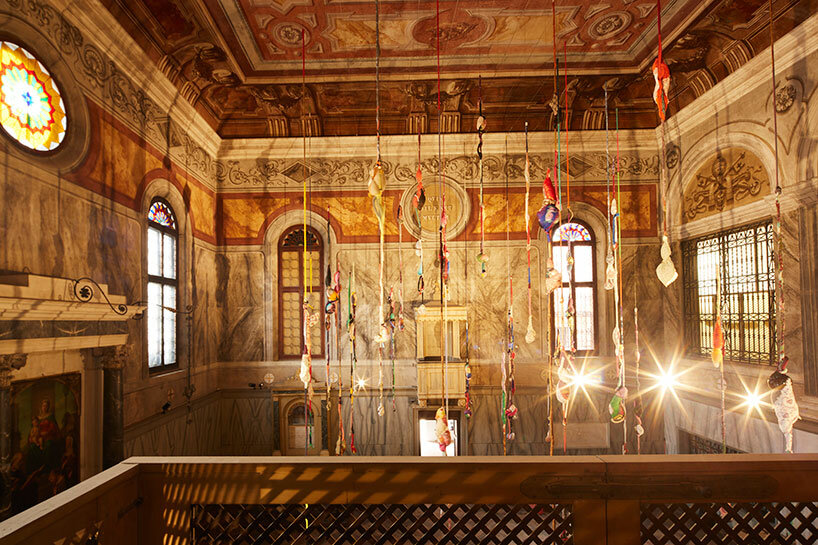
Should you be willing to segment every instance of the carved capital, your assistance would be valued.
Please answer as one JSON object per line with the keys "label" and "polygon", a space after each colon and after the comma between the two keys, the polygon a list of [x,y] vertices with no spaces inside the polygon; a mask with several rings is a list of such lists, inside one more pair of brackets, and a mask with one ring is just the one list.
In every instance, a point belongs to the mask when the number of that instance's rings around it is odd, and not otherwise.
{"label": "carved capital", "polygon": [[122,369],[132,353],[132,349],[131,345],[119,345],[119,346],[100,348],[93,351],[94,357],[99,366],[105,369]]}
{"label": "carved capital", "polygon": [[0,388],[10,388],[12,370],[18,370],[25,366],[27,359],[27,354],[6,354],[4,355],[0,355]]}

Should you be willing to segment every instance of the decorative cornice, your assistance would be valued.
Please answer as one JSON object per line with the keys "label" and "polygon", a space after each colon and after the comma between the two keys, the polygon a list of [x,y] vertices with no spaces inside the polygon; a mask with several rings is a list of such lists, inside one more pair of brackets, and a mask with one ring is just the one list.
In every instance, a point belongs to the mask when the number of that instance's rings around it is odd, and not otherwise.
{"label": "decorative cornice", "polygon": [[[345,159],[314,157],[310,161],[281,159],[229,161],[218,161],[214,163],[215,175],[221,189],[240,189],[278,188],[302,185],[305,175],[314,188],[331,187],[360,190],[366,188],[369,178],[372,161],[364,159]],[[505,184],[506,173],[511,184],[523,183],[524,177],[525,154],[516,153],[508,155],[485,155],[484,160],[484,183],[488,186]],[[607,179],[607,159],[605,153],[578,153],[571,156],[570,167],[572,179],[590,181]],[[476,156],[467,155],[445,157],[442,173],[444,177],[468,185],[479,183],[479,164]],[[658,177],[658,155],[621,155],[619,159],[620,170],[624,178],[652,181]],[[414,183],[417,164],[414,159],[393,161],[384,159],[382,163],[388,181],[397,182],[400,187]],[[546,170],[553,166],[554,158],[552,153],[529,154],[531,176],[535,179],[543,180]],[[424,176],[437,176],[439,163],[436,155],[422,161],[420,166]],[[563,176],[567,173],[567,162],[564,158],[560,165]]]}
{"label": "decorative cornice", "polygon": [[[672,134],[688,132],[706,120],[710,120],[721,111],[736,103],[743,97],[755,91],[760,85],[770,85],[769,48],[766,48],[734,72],[709,89],[679,112],[668,120],[668,131]],[[815,14],[775,42],[776,59],[776,76],[780,78],[795,64],[804,60],[818,50],[818,14]],[[660,126],[655,132],[657,141],[661,139]]]}

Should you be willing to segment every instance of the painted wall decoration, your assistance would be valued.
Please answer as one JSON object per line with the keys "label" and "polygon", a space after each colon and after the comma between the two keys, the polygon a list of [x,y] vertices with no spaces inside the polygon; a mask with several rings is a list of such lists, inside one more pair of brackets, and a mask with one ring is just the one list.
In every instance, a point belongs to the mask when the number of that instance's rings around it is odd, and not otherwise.
{"label": "painted wall decoration", "polygon": [[12,384],[13,406],[12,440],[12,459],[10,471],[11,505],[12,514],[18,513],[74,485],[79,481],[80,411],[80,373],[71,373],[30,381],[23,381]]}
{"label": "painted wall decoration", "polygon": [[722,212],[738,206],[754,202],[770,194],[769,178],[761,160],[749,151],[739,148],[730,148],[719,151],[704,163],[686,188],[683,199],[682,222],[686,223]]}

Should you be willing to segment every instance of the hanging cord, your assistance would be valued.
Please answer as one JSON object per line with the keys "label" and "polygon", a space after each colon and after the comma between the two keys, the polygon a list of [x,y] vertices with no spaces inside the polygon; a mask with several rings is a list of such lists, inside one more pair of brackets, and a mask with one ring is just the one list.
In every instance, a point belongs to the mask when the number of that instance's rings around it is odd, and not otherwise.
{"label": "hanging cord", "polygon": [[330,262],[332,253],[330,231],[331,233],[330,218],[330,208],[328,205],[327,210],[327,266],[325,278],[325,293],[327,297],[327,303],[324,308],[325,343],[326,375],[326,400],[325,405],[328,422],[327,427],[329,430],[331,414],[330,407],[332,381],[330,377],[331,371],[331,332],[333,320],[333,316],[337,311],[337,304],[338,294],[333,290],[332,281],[332,275]]}
{"label": "hanging cord", "polygon": [[354,409],[356,380],[355,375],[357,364],[356,337],[356,326],[355,322],[357,306],[357,295],[355,289],[355,268],[354,263],[349,277],[348,292],[348,319],[347,323],[350,348],[350,429],[349,437],[350,439],[350,449],[352,454],[356,454],[354,419]]}
{"label": "hanging cord", "polygon": [[396,374],[396,364],[395,360],[396,354],[395,327],[396,329],[396,313],[394,295],[394,288],[391,288],[387,299],[387,304],[389,308],[389,314],[387,318],[389,333],[389,343],[390,347],[389,354],[391,365],[391,402],[393,411],[396,411],[396,402],[395,398],[396,388],[395,382]]}
{"label": "hanging cord", "polygon": [[608,88],[606,83],[604,89],[605,129],[606,151],[606,200],[607,204],[606,215],[608,215],[608,219],[606,223],[606,232],[607,236],[606,245],[606,271],[604,289],[609,291],[614,289],[615,277],[614,258],[613,253],[612,242],[613,238],[611,230],[610,214],[611,208],[611,190],[608,181],[612,180],[611,163],[612,165],[610,150],[609,127]]}
{"label": "hanging cord", "polygon": [[768,385],[774,392],[772,401],[779,427],[785,438],[785,452],[793,453],[793,427],[795,422],[801,418],[794,392],[792,380],[787,373],[788,359],[785,348],[784,339],[786,333],[785,322],[784,257],[784,243],[781,232],[782,226],[781,204],[782,188],[780,184],[778,153],[778,134],[777,111],[775,107],[776,91],[776,78],[774,41],[774,20],[773,1],[769,1],[770,16],[770,35],[772,98],[771,102],[773,111],[775,166],[775,203],[776,207],[774,229],[774,251],[777,263],[775,279],[776,325],[776,335],[778,362],[776,369],[767,380]]}
{"label": "hanging cord", "polygon": [[480,252],[477,259],[480,264],[480,274],[483,279],[487,276],[487,265],[488,257],[484,250],[485,234],[485,216],[484,193],[484,183],[483,146],[483,136],[486,126],[486,120],[483,114],[482,89],[482,84],[481,75],[478,78],[478,101],[479,115],[477,120],[478,142],[477,151],[479,170],[479,178],[480,182],[479,191],[480,225]]}
{"label": "hanging cord", "polygon": [[[625,359],[624,354],[624,302],[621,234],[621,216],[617,206],[615,211],[614,222],[614,230],[616,234],[616,239],[618,286],[616,291],[618,318],[618,344],[621,383],[620,390],[623,407],[623,416],[625,416],[625,401],[627,396]],[[619,129],[619,115],[618,108],[616,108],[616,196],[615,201],[621,204],[621,181],[620,158]],[[626,416],[623,420],[623,442],[622,453],[627,455],[627,421]]]}
{"label": "hanging cord", "polygon": [[660,123],[661,143],[661,149],[659,153],[659,184],[662,195],[662,220],[663,228],[662,243],[660,249],[660,255],[663,261],[656,267],[656,273],[661,282],[667,287],[676,280],[678,274],[671,258],[671,250],[668,233],[668,195],[670,188],[670,180],[665,186],[665,168],[666,164],[665,151],[665,124],[669,102],[670,71],[667,65],[663,62],[662,51],[661,20],[661,1],[657,0],[657,23],[658,45],[658,56],[652,68],[655,81],[654,96],[658,111]]}
{"label": "hanging cord", "polygon": [[377,159],[369,189],[370,193],[373,197],[373,206],[379,225],[379,297],[378,316],[379,330],[375,340],[378,346],[378,401],[377,414],[382,417],[385,413],[383,398],[384,375],[383,362],[385,345],[389,340],[389,328],[384,316],[384,270],[385,252],[384,248],[385,228],[385,212],[383,200],[383,193],[385,185],[385,176],[382,168],[380,138],[380,57],[381,53],[379,25],[380,1],[375,0],[375,18],[376,52],[375,66],[376,72],[376,129]]}
{"label": "hanging cord", "polygon": [[570,130],[568,119],[569,115],[568,94],[568,74],[567,51],[567,42],[564,42],[564,92],[565,138],[566,164],[566,178],[567,182],[566,197],[566,208],[568,212],[569,221],[573,220],[573,214],[570,207],[570,156],[568,140],[568,134]]}
{"label": "hanging cord", "polygon": [[527,287],[528,321],[525,339],[528,344],[535,342],[535,332],[533,324],[532,299],[531,255],[531,242],[530,219],[529,201],[530,197],[530,168],[529,153],[528,130],[528,120],[525,123],[525,167],[524,171],[526,192],[525,193],[525,210],[524,215],[526,226],[526,242],[527,264]]}
{"label": "hanging cord", "polygon": [[307,142],[308,138],[304,116],[304,99],[306,95],[306,57],[305,32],[302,28],[301,36],[302,40],[302,98],[300,102],[302,129],[302,145],[303,205],[302,209],[303,221],[303,248],[302,263],[304,287],[303,302],[304,352],[302,356],[302,362],[300,376],[305,388],[305,455],[308,455],[308,448],[312,447],[312,433],[309,423],[309,418],[312,413],[313,388],[312,383],[312,363],[311,328],[319,319],[311,312],[310,297],[312,290],[312,257],[308,244],[307,215]]}
{"label": "hanging cord", "polygon": [[399,233],[399,244],[398,248],[399,266],[398,291],[398,302],[397,327],[399,331],[404,331],[405,327],[404,318],[404,307],[403,292],[402,288],[403,284],[403,271],[402,248],[403,216],[403,209],[399,204],[397,215],[397,225]]}
{"label": "hanging cord", "polygon": [[421,211],[426,201],[425,191],[423,187],[422,177],[421,156],[421,139],[420,124],[418,124],[417,166],[416,175],[417,188],[412,200],[414,208],[414,212],[418,230],[418,238],[415,247],[416,255],[419,259],[419,263],[417,271],[418,278],[417,283],[417,290],[421,298],[421,305],[423,304],[425,284],[423,274],[423,231]]}
{"label": "hanging cord", "polygon": [[[505,350],[503,352],[501,364],[501,409],[503,456],[507,455],[507,440],[510,433],[510,422],[508,419],[508,389],[507,358],[509,354],[507,338]],[[509,184],[508,161],[508,137],[506,134],[505,143],[505,162],[504,167],[506,202],[506,244],[507,266],[508,285],[507,296],[507,326],[510,326],[512,315],[512,307],[511,288],[512,290],[510,259],[509,210]],[[507,335],[511,329],[507,327]]]}
{"label": "hanging cord", "polygon": [[776,313],[777,329],[777,350],[779,362],[784,360],[785,356],[784,338],[785,334],[784,307],[784,275],[783,244],[781,232],[781,202],[782,188],[780,184],[779,171],[778,134],[777,111],[775,107],[776,89],[775,57],[774,46],[774,30],[773,26],[774,20],[773,1],[770,0],[770,35],[772,94],[774,137],[775,183],[775,198],[776,214],[774,231],[775,239],[774,247],[777,260],[776,289],[775,296],[778,308]]}
{"label": "hanging cord", "polygon": [[638,307],[637,291],[636,286],[636,281],[633,284],[634,310],[634,324],[635,346],[635,362],[636,384],[637,396],[634,407],[634,416],[636,421],[635,430],[637,438],[637,454],[641,454],[641,438],[644,433],[644,429],[642,419],[643,410],[641,386],[640,381],[640,367],[641,355],[639,345]]}
{"label": "hanging cord", "polygon": [[341,341],[341,301],[340,297],[341,289],[341,279],[340,264],[338,256],[336,256],[336,269],[333,289],[338,295],[335,325],[335,336],[338,384],[338,427],[339,433],[336,445],[336,455],[343,455],[346,449],[345,435],[342,406],[343,389]]}
{"label": "hanging cord", "polygon": [[443,153],[441,83],[440,38],[441,29],[440,22],[440,1],[436,0],[436,45],[437,67],[437,99],[438,121],[438,158],[437,171],[440,197],[439,226],[439,249],[438,258],[440,269],[440,326],[442,405],[442,417],[443,421],[438,428],[438,440],[441,451],[446,455],[446,449],[452,442],[451,432],[449,428],[448,387],[448,337],[446,333],[448,315],[448,290],[449,266],[446,230],[447,222],[445,185],[443,181],[444,164]]}

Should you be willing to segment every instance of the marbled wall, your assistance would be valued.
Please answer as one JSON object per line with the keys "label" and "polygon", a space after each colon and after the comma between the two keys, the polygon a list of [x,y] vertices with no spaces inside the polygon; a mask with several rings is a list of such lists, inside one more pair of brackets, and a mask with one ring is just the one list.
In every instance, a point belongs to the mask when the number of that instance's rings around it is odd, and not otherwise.
{"label": "marbled wall", "polygon": [[[818,401],[815,377],[818,364],[815,348],[818,294],[814,288],[818,244],[813,225],[818,186],[815,176],[815,98],[818,54],[813,50],[797,52],[794,48],[785,65],[778,64],[777,86],[774,94],[769,72],[769,59],[754,59],[672,118],[663,136],[657,130],[657,141],[665,140],[668,146],[667,164],[670,184],[668,195],[670,228],[674,258],[681,279],[660,292],[665,343],[658,351],[659,360],[676,363],[678,369],[691,370],[684,378],[687,388],[696,392],[695,400],[682,397],[683,403],[667,417],[669,450],[674,453],[679,428],[721,442],[718,375],[708,361],[684,356],[681,249],[680,242],[770,218],[775,223],[777,199],[782,211],[780,247],[783,264],[783,305],[776,308],[784,324],[783,343],[803,421],[796,425],[796,451],[815,451],[814,439],[807,438],[818,419]],[[683,196],[699,180],[696,176],[718,150],[745,149],[758,158],[763,171],[759,176],[770,181],[770,195],[706,217],[683,222]],[[774,422],[745,417],[737,406],[745,389],[766,391],[765,380],[772,371],[770,366],[727,362],[725,369],[728,392],[728,444],[750,452],[780,452],[784,445]],[[733,180],[711,183],[713,191],[728,189]],[[789,39],[811,33],[798,28]],[[775,133],[773,107],[776,113],[778,143],[774,142]],[[783,192],[775,199],[776,177]]]}

